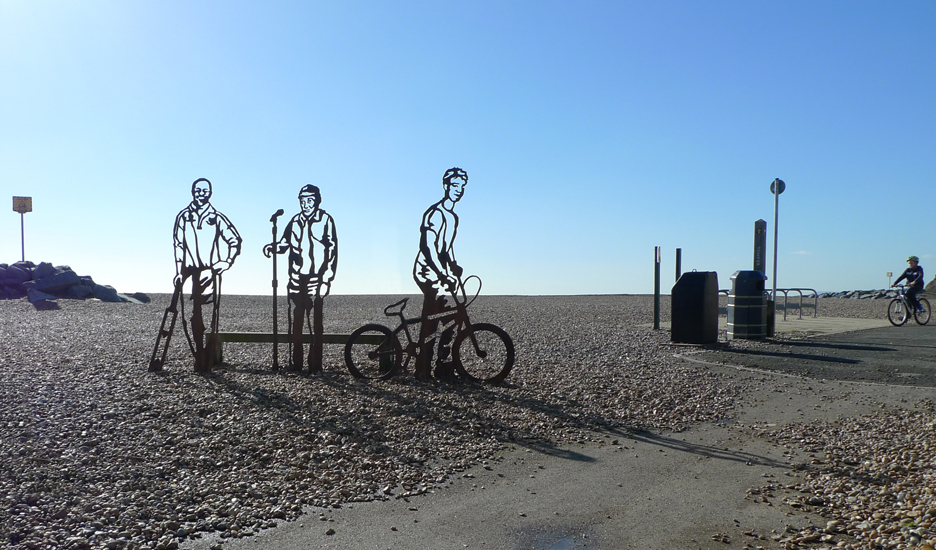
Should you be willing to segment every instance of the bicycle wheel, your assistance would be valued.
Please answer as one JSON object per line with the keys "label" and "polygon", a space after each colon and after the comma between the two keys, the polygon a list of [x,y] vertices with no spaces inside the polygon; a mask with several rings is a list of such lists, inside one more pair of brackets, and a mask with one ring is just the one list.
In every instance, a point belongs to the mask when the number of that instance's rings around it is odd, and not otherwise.
{"label": "bicycle wheel", "polygon": [[376,324],[369,324],[356,329],[349,337],[345,346],[345,358],[346,364],[351,374],[357,378],[378,379],[387,379],[394,375],[402,361],[402,350],[399,341],[389,328]]}
{"label": "bicycle wheel", "polygon": [[896,298],[890,302],[888,309],[888,320],[895,326],[900,326],[907,322],[908,316],[907,309],[902,299]]}
{"label": "bicycle wheel", "polygon": [[509,373],[514,363],[514,346],[510,337],[504,330],[497,326],[485,323],[477,323],[460,332],[454,341],[453,350],[453,357],[456,369],[460,375],[470,380],[495,384],[503,381]]}
{"label": "bicycle wheel", "polygon": [[917,298],[923,310],[918,310],[914,312],[914,317],[917,323],[921,325],[925,325],[929,322],[931,314],[930,304],[927,299],[923,298]]}

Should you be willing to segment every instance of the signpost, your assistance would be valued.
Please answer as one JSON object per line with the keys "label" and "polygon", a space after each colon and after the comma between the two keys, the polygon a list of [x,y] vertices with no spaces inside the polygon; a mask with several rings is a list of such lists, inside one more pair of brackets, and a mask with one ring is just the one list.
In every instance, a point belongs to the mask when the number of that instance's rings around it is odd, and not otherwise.
{"label": "signpost", "polygon": [[771,299],[776,303],[777,273],[777,244],[778,222],[778,196],[783,193],[785,189],[785,183],[777,177],[770,185],[770,192],[774,195],[775,203],[774,243],[773,244],[773,287]]}
{"label": "signpost", "polygon": [[755,223],[754,252],[753,270],[762,272],[766,274],[766,259],[765,255],[766,249],[766,240],[767,222],[759,218]]}
{"label": "signpost", "polygon": [[660,330],[660,275],[661,253],[661,247],[657,246],[654,251],[654,309],[653,330]]}
{"label": "signpost", "polygon": [[21,237],[22,257],[22,261],[25,261],[25,249],[24,226],[24,217],[25,213],[32,212],[32,197],[21,197],[13,196],[13,211],[21,214]]}

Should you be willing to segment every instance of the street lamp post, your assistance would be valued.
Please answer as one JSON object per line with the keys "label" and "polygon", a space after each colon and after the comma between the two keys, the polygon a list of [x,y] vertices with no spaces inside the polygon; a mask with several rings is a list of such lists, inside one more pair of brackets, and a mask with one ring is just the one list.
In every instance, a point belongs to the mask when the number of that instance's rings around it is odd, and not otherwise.
{"label": "street lamp post", "polygon": [[785,189],[785,183],[778,178],[776,178],[770,185],[770,190],[774,197],[775,206],[774,211],[775,214],[773,252],[773,280],[771,300],[776,304],[777,278],[777,264],[778,222],[778,196],[783,193]]}

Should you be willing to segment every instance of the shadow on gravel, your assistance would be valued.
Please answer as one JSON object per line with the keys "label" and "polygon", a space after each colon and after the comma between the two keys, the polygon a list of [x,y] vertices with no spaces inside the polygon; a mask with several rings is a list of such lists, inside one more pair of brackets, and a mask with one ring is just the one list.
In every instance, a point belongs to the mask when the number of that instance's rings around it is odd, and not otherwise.
{"label": "shadow on gravel", "polygon": [[[511,417],[501,418],[495,414],[505,407],[516,410],[518,416],[534,413],[549,425],[605,432],[609,429],[628,430],[628,426],[620,426],[606,418],[584,411],[584,405],[573,400],[548,402],[522,394],[510,393],[516,387],[507,382],[496,387],[479,384],[463,383],[420,382],[406,375],[389,381],[357,380],[344,371],[328,370],[319,375],[278,372],[223,363],[207,376],[218,391],[230,394],[247,406],[260,407],[286,421],[307,428],[327,429],[366,438],[373,437],[361,434],[361,424],[372,422],[367,412],[359,413],[365,416],[327,414],[328,418],[303,419],[301,413],[318,410],[312,400],[297,399],[265,387],[267,381],[293,376],[295,384],[319,384],[330,387],[332,391],[351,392],[374,406],[370,412],[379,410],[389,418],[405,416],[418,423],[432,423],[443,429],[451,429],[454,420],[458,430],[496,439],[501,442],[517,445],[543,454],[580,462],[592,462],[592,457],[556,446],[549,437],[523,427],[523,421],[511,422]],[[419,391],[408,393],[401,391],[405,386]],[[453,394],[461,396],[461,400],[448,399]],[[500,408],[490,406],[498,403]]]}

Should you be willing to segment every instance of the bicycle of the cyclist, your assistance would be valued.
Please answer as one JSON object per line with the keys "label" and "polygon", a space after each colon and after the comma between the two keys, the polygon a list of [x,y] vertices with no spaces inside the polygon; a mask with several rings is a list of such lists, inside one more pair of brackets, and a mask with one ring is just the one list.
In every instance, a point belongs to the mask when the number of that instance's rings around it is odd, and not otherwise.
{"label": "bicycle of the cyclist", "polygon": [[[472,323],[468,315],[468,308],[480,294],[481,280],[476,276],[471,276],[458,283],[457,289],[451,293],[455,306],[432,317],[446,328],[455,327],[455,334],[452,346],[452,356],[455,369],[459,376],[467,380],[492,384],[502,382],[508,375],[514,363],[514,346],[511,338],[501,327],[488,323]],[[367,324],[357,329],[349,336],[345,348],[345,360],[350,373],[357,378],[386,379],[406,370],[411,360],[419,356],[420,346],[425,345],[418,340],[419,331],[410,327],[422,323],[422,318],[406,318],[403,312],[410,298],[405,298],[384,308],[384,315],[400,320],[398,326],[393,330],[381,324]],[[475,279],[479,288],[469,300],[465,288],[465,283]],[[400,334],[406,339],[405,347],[400,342]]]}
{"label": "bicycle of the cyclist", "polygon": [[931,311],[930,305],[927,299],[917,296],[920,307],[915,310],[910,304],[905,292],[905,285],[897,285],[897,296],[889,303],[887,315],[890,322],[895,326],[900,326],[906,323],[908,319],[912,316],[919,325],[925,325],[930,321]]}

